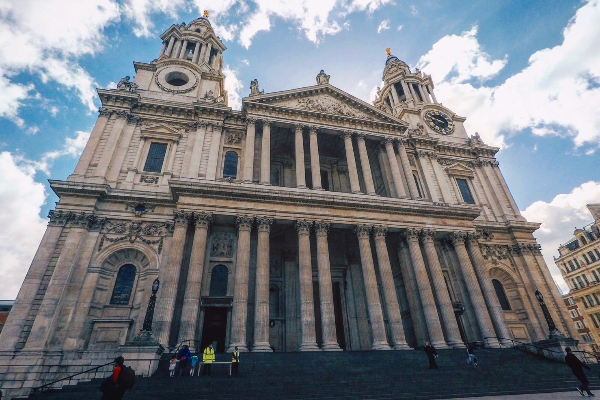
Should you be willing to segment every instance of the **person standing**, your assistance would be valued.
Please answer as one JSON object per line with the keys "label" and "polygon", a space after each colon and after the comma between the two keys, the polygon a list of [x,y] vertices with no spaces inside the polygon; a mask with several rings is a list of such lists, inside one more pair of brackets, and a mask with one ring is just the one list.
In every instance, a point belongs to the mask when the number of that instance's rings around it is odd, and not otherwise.
{"label": "person standing", "polygon": [[194,376],[196,367],[198,363],[199,359],[197,355],[194,354],[191,358],[190,365],[190,376]]}
{"label": "person standing", "polygon": [[173,356],[170,361],[169,366],[169,375],[170,377],[174,377],[175,373],[175,370],[178,362],[175,357],[176,356]]}
{"label": "person standing", "polygon": [[582,384],[576,388],[581,395],[584,396],[584,390],[589,396],[594,397],[594,394],[590,391],[589,386],[589,381],[583,370],[585,368],[591,370],[587,365],[579,360],[572,352],[571,348],[568,347],[564,350],[568,353],[565,357],[565,362],[571,369],[573,373]]}
{"label": "person standing", "polygon": [[430,342],[426,342],[425,345],[424,349],[428,357],[429,361],[429,368],[432,369],[439,369],[439,368],[436,362],[436,357],[437,359],[438,354],[435,348]]}
{"label": "person standing", "polygon": [[232,365],[232,370],[231,375],[233,376],[237,376],[238,374],[240,358],[240,354],[238,350],[238,348],[236,345],[235,349],[232,354],[232,362],[231,367]]}
{"label": "person standing", "polygon": [[181,351],[180,352],[180,365],[179,363],[180,369],[180,375],[182,376],[186,374],[186,369],[191,357],[191,353],[188,345],[184,345]]}
{"label": "person standing", "polygon": [[213,347],[211,342],[211,344],[204,350],[203,355],[203,363],[204,363],[202,371],[202,376],[206,375],[207,373],[209,377],[211,374],[211,365],[214,361],[215,360],[215,356]]}

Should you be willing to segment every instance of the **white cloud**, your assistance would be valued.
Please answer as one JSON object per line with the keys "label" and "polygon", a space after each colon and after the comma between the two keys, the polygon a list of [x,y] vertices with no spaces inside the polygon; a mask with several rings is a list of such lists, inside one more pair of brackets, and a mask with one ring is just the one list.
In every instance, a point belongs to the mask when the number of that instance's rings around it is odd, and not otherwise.
{"label": "white cloud", "polygon": [[39,127],[35,126],[30,126],[26,131],[27,134],[31,135],[35,135],[40,130]]}
{"label": "white cloud", "polygon": [[247,66],[251,65],[250,64],[249,60],[245,59],[241,60],[241,62]]}
{"label": "white cloud", "polygon": [[47,195],[43,184],[34,181],[35,170],[29,166],[20,164],[10,152],[1,152],[0,157],[0,207],[0,257],[0,283],[0,299],[11,299],[15,298],[44,233],[46,226],[46,221],[39,216],[41,208],[45,201]]}
{"label": "white cloud", "polygon": [[50,169],[57,158],[65,156],[70,156],[74,158],[78,157],[82,153],[89,138],[91,132],[80,131],[76,131],[76,136],[73,138],[66,137],[62,149],[44,153],[39,161],[27,160],[21,157],[16,157],[23,165],[28,165],[36,170],[43,172],[49,175]]}
{"label": "white cloud", "polygon": [[372,13],[379,8],[386,4],[392,3],[394,0],[352,0],[348,2],[348,1],[343,2],[343,7],[346,12],[367,11],[368,13]]}
{"label": "white cloud", "polygon": [[242,102],[242,91],[244,87],[242,81],[238,78],[235,70],[231,69],[229,65],[226,65],[223,69],[223,73],[225,76],[225,89],[228,94],[228,105],[234,109],[241,110]]}
{"label": "white cloud", "polygon": [[590,145],[596,148],[600,147],[600,113],[596,110],[600,100],[600,61],[600,23],[600,0],[588,0],[576,13],[563,32],[563,42],[555,47],[542,49],[531,55],[528,67],[495,86],[485,86],[484,82],[497,75],[507,62],[507,58],[492,60],[477,41],[476,29],[457,35],[446,36],[438,41],[429,53],[420,59],[417,66],[433,76],[437,99],[459,114],[468,116],[466,123],[468,131],[478,131],[488,143],[503,146],[505,137],[529,128],[537,135],[557,135],[571,137],[575,146]]}
{"label": "white cloud", "polygon": [[566,293],[568,289],[558,269],[555,265],[553,257],[558,255],[558,247],[573,237],[575,227],[581,228],[594,220],[585,205],[600,202],[600,182],[591,181],[574,188],[570,193],[557,195],[551,202],[536,201],[521,213],[528,221],[537,222],[542,222],[541,227],[534,234],[538,242],[542,247],[542,254],[554,278],[559,284],[562,290]]}
{"label": "white cloud", "polygon": [[416,16],[418,13],[418,8],[417,10],[416,6],[412,5],[410,7],[411,14],[414,16]]}
{"label": "white cloud", "polygon": [[383,20],[378,27],[377,32],[380,33],[381,33],[382,30],[386,30],[390,29],[389,22],[390,22],[389,19],[385,19],[387,20]]}
{"label": "white cloud", "polygon": [[24,126],[24,120],[18,116],[18,108],[22,105],[22,101],[26,99],[34,88],[33,84],[26,85],[11,83],[4,75],[0,67],[0,117],[6,117],[20,127]]}
{"label": "white cloud", "polygon": [[403,27],[403,25],[399,25],[397,28],[397,31],[401,31]]}

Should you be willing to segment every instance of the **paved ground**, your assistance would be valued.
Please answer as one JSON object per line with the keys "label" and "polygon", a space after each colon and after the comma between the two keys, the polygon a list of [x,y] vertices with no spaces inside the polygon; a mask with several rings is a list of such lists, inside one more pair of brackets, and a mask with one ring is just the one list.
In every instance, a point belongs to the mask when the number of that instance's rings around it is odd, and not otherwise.
{"label": "paved ground", "polygon": [[[452,400],[519,400],[559,400],[582,399],[582,396],[573,387],[573,390],[569,392],[543,393],[529,394],[517,395],[497,396],[475,397],[456,399]],[[600,398],[600,391],[596,390],[597,391],[592,390],[596,397]],[[587,398],[589,396],[584,396]]]}

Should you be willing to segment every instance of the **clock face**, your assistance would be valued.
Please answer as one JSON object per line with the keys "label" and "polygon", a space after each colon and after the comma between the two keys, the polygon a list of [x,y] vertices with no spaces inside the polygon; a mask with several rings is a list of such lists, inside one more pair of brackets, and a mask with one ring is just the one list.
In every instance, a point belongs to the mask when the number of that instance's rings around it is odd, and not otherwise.
{"label": "clock face", "polygon": [[425,113],[424,119],[428,126],[433,130],[439,133],[448,135],[454,131],[454,124],[451,118],[447,115],[439,111],[435,110],[430,110]]}

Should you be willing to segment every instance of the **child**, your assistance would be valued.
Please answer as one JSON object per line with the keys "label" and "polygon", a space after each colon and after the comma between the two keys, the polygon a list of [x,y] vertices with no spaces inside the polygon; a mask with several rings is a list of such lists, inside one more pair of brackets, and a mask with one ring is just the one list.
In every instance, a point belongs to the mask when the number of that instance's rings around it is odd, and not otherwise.
{"label": "child", "polygon": [[195,368],[199,360],[198,356],[197,355],[193,355],[191,358],[190,365],[191,365],[190,370],[190,376],[194,376],[195,372]]}
{"label": "child", "polygon": [[169,367],[170,377],[172,377],[174,376],[177,363],[178,362],[174,356],[173,357],[170,361]]}

